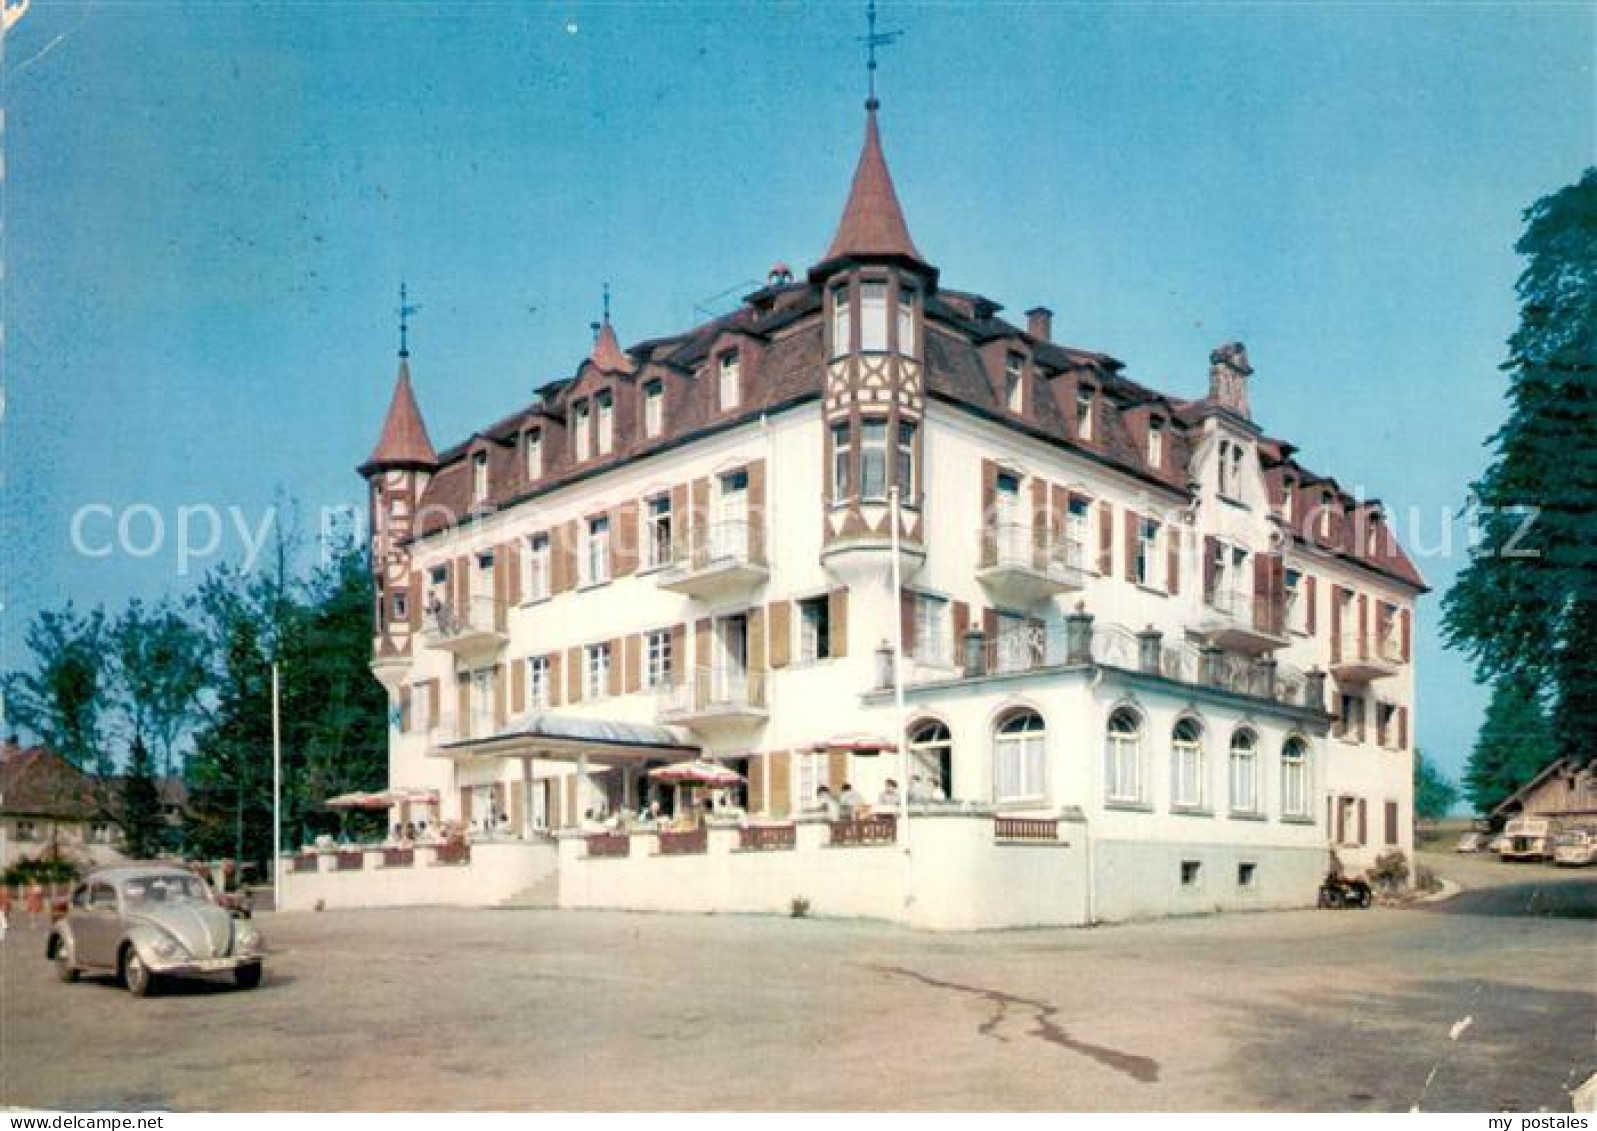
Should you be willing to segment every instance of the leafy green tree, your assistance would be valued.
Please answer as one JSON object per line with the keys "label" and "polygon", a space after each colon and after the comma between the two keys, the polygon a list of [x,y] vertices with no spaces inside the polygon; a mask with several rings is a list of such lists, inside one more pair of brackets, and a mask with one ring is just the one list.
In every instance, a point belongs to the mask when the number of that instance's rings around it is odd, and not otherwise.
{"label": "leafy green tree", "polygon": [[159,773],[167,778],[174,774],[178,743],[198,720],[207,672],[205,636],[165,601],[150,610],[135,598],[110,626],[108,640],[113,658],[118,707],[129,733],[130,750],[139,743],[145,744],[147,755],[159,754]]}
{"label": "leafy green tree", "polygon": [[142,737],[136,737],[133,741],[125,774],[122,779],[119,816],[127,854],[138,859],[149,859],[158,855],[166,847],[167,831],[162,811],[161,797],[153,772],[152,760]]}
{"label": "leafy green tree", "polygon": [[82,771],[104,776],[112,764],[106,733],[105,699],[110,677],[106,656],[107,621],[101,608],[80,615],[69,601],[62,610],[40,612],[26,630],[25,642],[33,660],[33,670],[6,675],[4,685],[8,718]]}
{"label": "leafy green tree", "polygon": [[[1527,261],[1517,285],[1522,313],[1503,368],[1509,375],[1507,421],[1488,442],[1494,459],[1474,488],[1481,507],[1481,540],[1444,603],[1444,633],[1449,643],[1468,652],[1484,680],[1509,679],[1521,711],[1526,711],[1524,687],[1548,689],[1553,733],[1560,753],[1585,761],[1593,756],[1597,725],[1597,167],[1572,184],[1540,200],[1526,211],[1527,228],[1516,249]],[[1482,773],[1470,797],[1479,806],[1498,793],[1496,761]],[[1483,735],[1486,746],[1495,748],[1502,739]]]}
{"label": "leafy green tree", "polygon": [[1414,808],[1416,817],[1424,821],[1435,822],[1445,818],[1459,798],[1459,789],[1434,763],[1425,757],[1422,751],[1416,749],[1414,761]]}
{"label": "leafy green tree", "polygon": [[1487,814],[1526,783],[1557,757],[1552,731],[1540,696],[1535,688],[1522,681],[1505,678],[1495,683],[1484,721],[1468,760],[1463,783],[1465,796],[1478,813]]}

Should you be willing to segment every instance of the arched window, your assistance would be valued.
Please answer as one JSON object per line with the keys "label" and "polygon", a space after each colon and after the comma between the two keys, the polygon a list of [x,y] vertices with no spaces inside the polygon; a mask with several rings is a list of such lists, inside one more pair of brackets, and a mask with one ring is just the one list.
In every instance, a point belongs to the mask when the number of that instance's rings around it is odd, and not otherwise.
{"label": "arched window", "polygon": [[1260,810],[1257,783],[1257,770],[1256,737],[1250,729],[1238,729],[1231,739],[1229,758],[1230,809],[1234,813],[1256,814]]}
{"label": "arched window", "polygon": [[1281,810],[1284,817],[1310,818],[1308,750],[1306,742],[1302,738],[1294,736],[1286,741],[1281,751]]}
{"label": "arched window", "polygon": [[1202,743],[1202,726],[1196,719],[1188,717],[1177,722],[1172,733],[1172,796],[1171,803],[1173,807],[1195,809],[1202,808],[1206,801],[1204,753]]}
{"label": "arched window", "polygon": [[1145,801],[1141,746],[1141,719],[1134,710],[1124,707],[1116,710],[1109,719],[1106,738],[1106,797],[1109,802],[1138,803]]}
{"label": "arched window", "polygon": [[908,743],[914,775],[920,779],[918,783],[913,778],[908,784],[910,801],[941,801],[952,797],[952,740],[948,726],[937,720],[924,720],[911,725],[908,734]]}
{"label": "arched window", "polygon": [[1046,729],[1043,719],[1034,710],[1020,710],[1006,716],[997,726],[994,742],[994,802],[1043,801],[1046,794]]}

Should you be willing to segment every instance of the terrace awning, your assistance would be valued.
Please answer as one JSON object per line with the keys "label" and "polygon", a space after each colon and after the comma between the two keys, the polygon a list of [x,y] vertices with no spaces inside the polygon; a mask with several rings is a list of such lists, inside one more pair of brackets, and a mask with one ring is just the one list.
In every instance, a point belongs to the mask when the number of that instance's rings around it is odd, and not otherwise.
{"label": "terrace awning", "polygon": [[594,762],[633,762],[666,756],[698,755],[700,747],[682,740],[674,730],[663,725],[541,712],[515,719],[491,735],[441,744],[434,753],[447,757],[533,757],[571,762],[583,757]]}

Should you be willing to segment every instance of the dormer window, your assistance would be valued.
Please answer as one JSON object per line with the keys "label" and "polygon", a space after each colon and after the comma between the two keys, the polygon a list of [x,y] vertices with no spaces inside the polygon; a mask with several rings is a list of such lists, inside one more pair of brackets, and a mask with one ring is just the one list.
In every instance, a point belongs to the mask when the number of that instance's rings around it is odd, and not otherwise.
{"label": "dormer window", "polygon": [[480,504],[487,500],[489,483],[488,452],[480,451],[473,455],[473,477],[472,496],[474,504]]}
{"label": "dormer window", "polygon": [[721,410],[726,411],[737,408],[740,402],[741,388],[740,358],[738,351],[734,350],[721,356],[719,363],[719,403]]}
{"label": "dormer window", "polygon": [[883,282],[867,282],[861,285],[861,342],[860,347],[862,352],[886,352],[888,348],[888,327],[887,284]]}
{"label": "dormer window", "polygon": [[1094,391],[1090,386],[1084,386],[1078,389],[1076,396],[1076,434],[1078,439],[1085,442],[1091,442],[1094,437],[1094,429],[1093,425],[1095,396]]}
{"label": "dormer window", "polygon": [[1289,523],[1293,521],[1295,509],[1296,481],[1291,477],[1283,477],[1282,496],[1280,511],[1282,518]]}
{"label": "dormer window", "polygon": [[607,455],[612,451],[614,442],[614,412],[613,393],[603,392],[596,396],[597,414],[597,447],[599,456]]}
{"label": "dormer window", "polygon": [[911,357],[917,356],[916,345],[916,333],[914,313],[915,293],[914,289],[900,287],[897,306],[897,349],[900,356]]}
{"label": "dormer window", "polygon": [[849,291],[846,283],[831,289],[832,315],[832,357],[839,357],[847,354],[851,348],[852,323]]}
{"label": "dormer window", "polygon": [[541,478],[543,473],[543,465],[541,439],[541,431],[533,430],[524,434],[524,453],[526,477],[529,482],[534,482]]}
{"label": "dormer window", "polygon": [[1243,446],[1228,439],[1221,439],[1219,447],[1218,488],[1220,496],[1233,500],[1241,499],[1241,474],[1244,451]]}
{"label": "dormer window", "polygon": [[1005,366],[1005,403],[1008,411],[1017,414],[1022,413],[1024,408],[1024,356],[1016,352],[1011,352],[1006,355]]}
{"label": "dormer window", "polygon": [[1164,435],[1164,421],[1156,417],[1148,421],[1147,458],[1150,467],[1154,469],[1160,469],[1163,463]]}
{"label": "dormer window", "polygon": [[663,430],[664,389],[662,381],[656,379],[647,383],[644,388],[644,434],[649,437],[659,436]]}
{"label": "dormer window", "polygon": [[580,401],[573,405],[571,427],[574,457],[577,462],[584,462],[591,456],[590,407],[586,401]]}
{"label": "dormer window", "polygon": [[1334,502],[1333,493],[1329,490],[1323,490],[1320,497],[1320,511],[1317,522],[1319,537],[1323,540],[1329,540],[1331,535],[1332,513]]}

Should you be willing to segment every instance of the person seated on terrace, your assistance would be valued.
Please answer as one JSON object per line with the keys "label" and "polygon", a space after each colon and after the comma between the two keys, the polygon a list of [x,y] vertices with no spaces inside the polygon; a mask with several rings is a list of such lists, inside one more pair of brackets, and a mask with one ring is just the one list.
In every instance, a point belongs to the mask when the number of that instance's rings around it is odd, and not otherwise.
{"label": "person seated on terrace", "polygon": [[929,790],[929,800],[938,803],[947,802],[948,796],[939,778],[933,777],[931,780]]}
{"label": "person seated on terrace", "polygon": [[878,798],[878,806],[883,808],[894,809],[899,807],[901,799],[898,783],[892,778],[888,778]]}
{"label": "person seated on terrace", "polygon": [[838,799],[838,803],[844,819],[852,819],[865,809],[865,801],[861,794],[853,787],[851,783],[845,782]]}
{"label": "person seated on terrace", "polygon": [[821,813],[829,820],[835,820],[838,816],[838,805],[828,786],[823,784],[817,788],[813,810]]}

